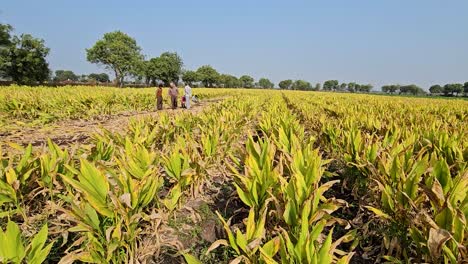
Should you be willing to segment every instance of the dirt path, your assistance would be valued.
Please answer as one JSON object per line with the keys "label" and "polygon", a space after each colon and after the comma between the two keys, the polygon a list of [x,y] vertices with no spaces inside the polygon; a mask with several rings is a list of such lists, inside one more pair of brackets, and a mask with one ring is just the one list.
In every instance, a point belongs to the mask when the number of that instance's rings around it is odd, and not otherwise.
{"label": "dirt path", "polygon": [[92,134],[103,128],[115,132],[123,131],[127,126],[130,118],[156,115],[162,111],[175,115],[182,112],[188,111],[195,114],[200,112],[207,106],[213,103],[224,100],[222,98],[207,99],[197,103],[193,104],[190,110],[182,109],[173,110],[167,108],[160,111],[126,112],[114,115],[106,116],[101,116],[97,119],[68,120],[46,125],[41,128],[33,128],[27,127],[10,130],[0,134],[0,143],[15,143],[24,146],[31,144],[34,146],[44,146],[49,138],[60,146],[65,146],[80,142],[86,142]]}

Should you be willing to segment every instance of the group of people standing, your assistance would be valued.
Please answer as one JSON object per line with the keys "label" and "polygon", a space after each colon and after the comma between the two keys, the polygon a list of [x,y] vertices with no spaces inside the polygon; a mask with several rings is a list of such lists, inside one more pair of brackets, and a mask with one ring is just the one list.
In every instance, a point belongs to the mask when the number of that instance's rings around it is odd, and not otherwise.
{"label": "group of people standing", "polygon": [[[173,82],[171,82],[168,94],[169,95],[172,109],[176,109],[178,105],[177,101],[179,93],[178,88]],[[192,93],[192,89],[187,83],[184,88],[184,95],[182,98],[181,106],[186,109],[190,109]],[[161,84],[160,83],[156,92],[157,109],[162,111],[163,105],[163,85]]]}

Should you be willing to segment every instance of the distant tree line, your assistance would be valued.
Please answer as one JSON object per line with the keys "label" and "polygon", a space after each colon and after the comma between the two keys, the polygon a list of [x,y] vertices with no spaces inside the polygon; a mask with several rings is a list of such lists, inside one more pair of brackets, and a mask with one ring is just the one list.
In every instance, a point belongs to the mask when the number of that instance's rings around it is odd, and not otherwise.
{"label": "distant tree line", "polygon": [[88,75],[76,75],[73,71],[69,70],[56,70],[54,76],[51,76],[51,81],[55,83],[110,83],[110,79],[108,74],[104,73],[92,73]]}
{"label": "distant tree line", "polygon": [[[431,95],[457,96],[463,94],[468,97],[468,81],[463,84],[458,83],[450,84],[446,84],[443,86],[437,84],[430,86],[429,91]],[[420,95],[424,95],[428,93],[422,89],[415,84],[407,85],[402,85],[394,84],[392,85],[385,85],[381,87],[382,92],[390,94],[405,94]]]}
{"label": "distant tree line", "polygon": [[465,84],[456,83],[450,84],[445,84],[444,86],[438,85],[432,85],[429,89],[430,93],[438,95],[442,94],[446,96],[458,96],[459,94],[463,94],[468,97],[468,82],[463,83]]}
{"label": "distant tree line", "polygon": [[313,87],[309,82],[302,80],[298,80],[294,81],[289,79],[290,80],[284,80],[279,82],[279,89],[301,90],[320,91],[318,90],[328,91],[351,92],[369,92],[372,90],[373,86],[369,84],[358,84],[354,82],[346,83],[342,83],[340,84],[338,80],[327,80],[323,84],[318,83]]}
{"label": "distant tree line", "polygon": [[[131,84],[137,86],[154,86],[161,82],[167,86],[171,81],[177,83],[181,80],[193,86],[235,88],[257,88],[270,89],[276,85],[267,78],[261,78],[256,82],[254,78],[248,75],[243,75],[239,77],[225,73],[220,73],[210,65],[204,65],[195,70],[187,70],[183,68],[183,59],[175,52],[164,52],[159,57],[147,58],[143,55],[135,39],[120,31],[108,32],[90,48],[86,50],[86,57],[89,62],[104,66],[108,70],[113,72],[115,76],[113,84],[119,86]],[[72,83],[101,84],[110,85],[111,79],[107,73],[92,73],[88,75],[78,75],[69,70],[58,70],[52,73],[46,60],[49,50],[45,45],[43,40],[35,38],[28,34],[23,34],[19,36],[12,35],[13,28],[6,24],[0,24],[0,81],[11,81],[18,84],[36,85],[48,82],[62,84]],[[288,79],[278,82],[279,89],[319,91],[356,92],[366,93],[371,91],[373,87],[371,84],[359,84],[355,82],[341,83],[337,80],[328,80],[321,84],[312,85],[309,81]],[[429,89],[431,94],[451,96],[468,95],[468,82],[461,84],[432,85]],[[408,94],[421,95],[426,93],[423,89],[414,84],[406,85],[394,85],[381,86],[382,92],[392,94]]]}
{"label": "distant tree line", "polygon": [[381,91],[385,93],[394,94],[398,93],[399,94],[404,94],[423,95],[427,93],[423,90],[423,89],[416,85],[412,84],[408,85],[385,85],[381,87]]}

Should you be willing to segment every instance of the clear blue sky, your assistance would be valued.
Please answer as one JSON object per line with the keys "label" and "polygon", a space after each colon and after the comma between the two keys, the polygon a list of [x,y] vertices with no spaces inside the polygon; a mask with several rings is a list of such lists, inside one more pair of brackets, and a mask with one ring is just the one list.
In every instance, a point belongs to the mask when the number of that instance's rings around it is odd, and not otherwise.
{"label": "clear blue sky", "polygon": [[108,31],[121,30],[135,38],[147,57],[159,56],[163,51],[175,51],[180,54],[187,69],[194,69],[205,64],[210,64],[221,72],[237,75],[248,74],[255,78],[266,77],[277,83],[283,79],[303,79],[314,83],[332,79],[348,82],[373,83],[378,90],[380,85],[390,83],[410,84],[415,83],[427,89],[431,83],[468,82],[468,0],[355,0],[261,1],[247,0],[225,1],[217,0],[203,1],[121,1],[85,0],[75,1],[53,0],[3,0],[0,9],[0,22],[13,24],[16,33],[30,33],[45,40],[47,46],[51,48],[49,60],[52,69],[69,69],[79,73],[101,72],[105,70],[86,61],[85,48],[89,48]]}

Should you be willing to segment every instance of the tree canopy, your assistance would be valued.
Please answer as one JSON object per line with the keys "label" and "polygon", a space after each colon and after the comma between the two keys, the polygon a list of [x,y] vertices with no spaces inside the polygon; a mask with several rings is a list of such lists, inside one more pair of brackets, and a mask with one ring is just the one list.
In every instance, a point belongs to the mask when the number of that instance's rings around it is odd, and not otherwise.
{"label": "tree canopy", "polygon": [[240,87],[240,82],[238,78],[232,75],[228,74],[221,74],[219,80],[220,85],[225,88],[236,88]]}
{"label": "tree canopy", "polygon": [[201,81],[204,87],[215,87],[216,85],[219,80],[219,74],[212,66],[208,65],[204,65],[204,66],[199,67],[196,72],[199,78],[199,81]]}
{"label": "tree canopy", "polygon": [[[28,34],[23,34],[20,36],[15,36],[10,40],[4,39],[2,40],[4,44],[1,51],[0,66],[0,73],[2,77],[11,78],[15,83],[33,85],[38,83],[42,83],[48,79],[50,74],[48,63],[46,60],[49,50],[42,39],[35,38]],[[3,34],[2,38],[9,37],[4,33],[12,29],[10,27],[3,27]]]}
{"label": "tree canopy", "polygon": [[274,85],[269,79],[265,78],[260,78],[258,82],[259,87],[262,88],[266,89],[271,88],[275,87],[274,86]]}
{"label": "tree canopy", "polygon": [[74,81],[78,81],[78,77],[73,71],[67,70],[56,70],[55,73],[53,80],[55,82]]}
{"label": "tree canopy", "polygon": [[443,89],[443,87],[437,84],[438,85],[432,85],[429,89],[429,90],[431,94],[437,94],[442,93]]}
{"label": "tree canopy", "polygon": [[278,84],[281,89],[291,89],[291,88],[293,81],[289,79],[287,80],[283,80],[278,83],[280,84]]}
{"label": "tree canopy", "polygon": [[339,82],[336,80],[327,80],[329,81],[325,81],[323,85],[323,90],[329,91],[333,90],[336,90],[338,88]]}
{"label": "tree canopy", "polygon": [[292,85],[292,89],[295,90],[310,90],[312,89],[312,85],[308,82],[303,80],[296,80]]}
{"label": "tree canopy", "polygon": [[110,79],[108,74],[104,73],[92,73],[88,75],[88,79],[91,79],[101,83],[106,83],[110,82]]}
{"label": "tree canopy", "polygon": [[101,64],[115,73],[116,81],[119,86],[123,85],[124,78],[136,70],[141,63],[143,57],[141,54],[141,49],[137,44],[135,40],[126,34],[120,31],[116,31],[104,34],[103,38],[96,42],[93,47],[86,49],[87,55],[87,60],[93,63]]}
{"label": "tree canopy", "polygon": [[388,93],[392,94],[396,92],[400,89],[400,85],[385,85],[381,87],[382,92],[387,93]]}
{"label": "tree canopy", "polygon": [[192,85],[197,82],[199,81],[199,77],[197,73],[198,72],[188,70],[184,72],[183,72],[182,76],[182,80],[186,83],[190,85]]}
{"label": "tree canopy", "polygon": [[246,75],[244,75],[239,78],[239,79],[242,88],[252,88],[254,85],[254,78],[251,78],[253,77]]}
{"label": "tree canopy", "polygon": [[458,94],[463,92],[464,91],[464,87],[463,84],[457,83],[453,83],[455,84],[448,84],[444,85],[443,89],[443,93],[446,95],[458,95]]}
{"label": "tree canopy", "polygon": [[13,29],[11,25],[7,24],[0,24],[0,48],[11,44],[11,36],[10,34]]}

